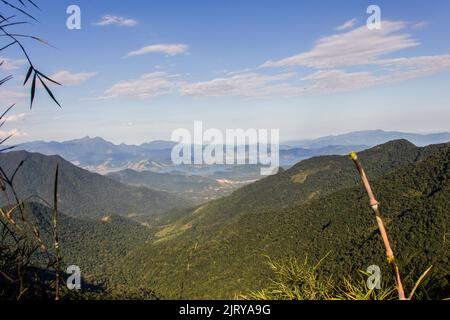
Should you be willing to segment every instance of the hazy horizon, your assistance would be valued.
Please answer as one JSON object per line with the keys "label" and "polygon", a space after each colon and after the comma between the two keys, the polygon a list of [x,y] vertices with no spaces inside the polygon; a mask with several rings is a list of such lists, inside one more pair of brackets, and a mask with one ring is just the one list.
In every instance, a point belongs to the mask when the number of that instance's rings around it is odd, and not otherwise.
{"label": "hazy horizon", "polygon": [[[431,135],[446,134],[450,134],[450,129],[441,131],[429,132],[407,132],[396,130],[390,130],[374,129],[372,130],[364,130],[329,134],[321,136],[317,136],[305,138],[301,138],[285,140],[280,140],[280,144],[286,144],[294,142],[303,141],[314,140],[322,138],[331,137],[336,137],[350,134],[368,132],[373,132],[394,133],[405,134],[424,135],[422,136]],[[170,137],[167,139],[152,139],[146,140],[141,143],[135,143],[117,142],[104,137],[98,136],[94,136],[86,135],[84,136],[76,137],[67,139],[59,140],[31,140],[20,142],[19,144],[33,143],[38,142],[44,142],[48,143],[53,142],[61,143],[85,139],[95,139],[99,138],[111,143],[115,145],[134,145],[138,146],[146,143],[159,142],[171,142]]]}

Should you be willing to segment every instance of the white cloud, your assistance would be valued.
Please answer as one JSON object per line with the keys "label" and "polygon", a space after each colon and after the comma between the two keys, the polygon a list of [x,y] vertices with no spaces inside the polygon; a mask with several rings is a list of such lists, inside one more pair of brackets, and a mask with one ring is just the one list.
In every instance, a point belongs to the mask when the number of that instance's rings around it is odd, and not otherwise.
{"label": "white cloud", "polygon": [[10,105],[17,102],[17,100],[20,100],[29,97],[29,93],[27,93],[23,91],[12,90],[3,88],[0,88],[0,105]]}
{"label": "white cloud", "polygon": [[138,24],[138,21],[134,20],[135,19],[126,18],[118,16],[110,15],[104,15],[98,22],[94,23],[94,25],[101,26],[105,26],[114,25],[130,27],[134,26]]}
{"label": "white cloud", "polygon": [[429,22],[427,21],[420,21],[420,22],[413,24],[412,28],[415,29],[422,29],[429,25]]}
{"label": "white cloud", "polygon": [[358,66],[375,64],[381,58],[386,55],[400,50],[414,47],[419,45],[418,41],[412,38],[410,34],[398,32],[406,28],[406,23],[399,21],[395,22],[391,21],[383,21],[383,27],[379,30],[369,30],[365,25],[350,31],[322,38],[317,41],[314,48],[310,51],[293,56],[277,61],[268,61],[261,66],[266,67],[277,67],[298,66],[322,69],[327,68],[331,69],[354,66]]}
{"label": "white cloud", "polygon": [[385,76],[387,81],[394,82],[429,76],[440,73],[450,71],[450,54],[445,55],[423,56],[404,58],[386,59],[378,62],[379,65],[388,69],[388,73]]}
{"label": "white cloud", "polygon": [[296,90],[296,95],[323,94],[327,94],[350,91],[359,89],[375,85],[380,81],[376,76],[369,72],[347,72],[343,70],[322,70],[309,75],[302,79],[306,83],[298,88],[300,89]]}
{"label": "white cloud", "polygon": [[0,56],[0,63],[3,63],[0,65],[0,69],[6,70],[8,71],[18,69],[27,63],[27,60],[22,59],[18,59],[16,60],[3,57]]}
{"label": "white cloud", "polygon": [[189,46],[184,44],[153,44],[155,45],[150,45],[142,48],[138,50],[130,52],[126,55],[129,56],[127,57],[144,55],[150,53],[163,53],[170,56],[173,56],[187,52],[189,48]]}
{"label": "white cloud", "polygon": [[[319,39],[312,50],[274,62],[270,60],[258,69],[243,69],[225,74],[206,81],[196,82],[181,81],[178,76],[170,75],[164,72],[156,72],[143,75],[137,79],[119,82],[106,91],[104,96],[96,99],[105,99],[122,97],[149,98],[168,93],[177,93],[184,96],[203,97],[221,97],[225,96],[247,98],[296,97],[311,95],[331,94],[396,83],[402,81],[424,77],[450,71],[450,54],[428,56],[390,57],[394,52],[398,56],[399,51],[419,46],[419,42],[404,30],[408,27],[414,29],[413,24],[397,21],[384,21],[382,30],[370,30],[365,26]],[[131,53],[128,55],[137,55],[153,52],[161,52],[172,55],[185,52],[188,46],[182,48],[178,45],[153,45]],[[286,72],[284,68],[293,66],[304,67],[312,69],[308,75],[303,68],[301,72]],[[351,20],[346,23],[346,28],[355,23]],[[278,68],[275,73],[266,67]]]}
{"label": "white cloud", "polygon": [[63,85],[69,86],[73,86],[78,85],[87,80],[97,75],[97,74],[98,73],[94,72],[72,73],[66,70],[61,70],[50,76],[51,79],[62,84]]}
{"label": "white cloud", "polygon": [[216,97],[231,96],[256,99],[268,98],[276,96],[289,97],[297,97],[318,94],[329,94],[354,90],[376,85],[382,83],[382,80],[369,72],[354,72],[350,73],[343,70],[322,70],[313,73],[302,78],[295,73],[283,73],[275,75],[266,75],[258,73],[247,73],[239,74],[225,78],[218,78],[210,81],[183,85],[180,91],[183,95],[202,97]]}
{"label": "white cloud", "polygon": [[[413,29],[426,26],[425,21],[413,25],[400,21],[384,21],[382,30],[369,30],[365,25],[350,31],[321,38],[316,43],[312,50],[277,61],[268,61],[261,66],[279,68],[296,66],[316,69],[316,71],[294,84],[290,83],[292,95],[317,94],[325,94],[359,89],[369,87],[394,83],[450,71],[450,54],[430,56],[422,56],[403,58],[388,58],[389,54],[418,46],[420,43],[404,31],[409,25]],[[344,69],[352,67],[370,67],[367,71],[351,72]],[[355,22],[353,18],[337,29],[342,30],[352,27]]]}
{"label": "white cloud", "polygon": [[357,19],[355,18],[350,20],[349,20],[345,22],[345,23],[341,25],[336,28],[337,31],[341,31],[353,28],[353,26],[357,23]]}
{"label": "white cloud", "polygon": [[210,81],[183,85],[180,91],[183,95],[202,97],[233,96],[248,98],[287,97],[300,97],[304,96],[330,94],[353,91],[371,87],[396,83],[407,80],[430,76],[442,72],[450,71],[450,55],[431,56],[391,59],[379,61],[377,70],[352,72],[341,69],[323,69],[317,70],[302,78],[293,73],[284,73],[272,76],[259,73],[244,73],[222,78],[217,78]]}
{"label": "white cloud", "polygon": [[21,120],[28,116],[28,114],[26,113],[19,113],[21,114],[17,114],[9,115],[5,116],[3,120],[7,122],[7,123],[20,121]]}
{"label": "white cloud", "polygon": [[229,77],[217,78],[209,81],[187,84],[183,85],[180,89],[181,94],[185,95],[201,97],[234,96],[245,97],[249,98],[260,97],[260,98],[269,96],[275,93],[280,93],[287,90],[286,86],[281,83],[287,79],[294,77],[295,73],[284,73],[273,75],[267,75],[255,73],[232,73]]}
{"label": "white cloud", "polygon": [[387,85],[397,83],[402,81],[420,78],[440,73],[450,71],[450,55],[425,56],[419,57],[390,59],[377,62],[382,69],[372,71],[352,72],[348,72],[344,70],[319,70],[301,80],[309,82],[305,85],[300,86],[294,95],[313,94],[327,94],[339,92],[350,91],[382,85]]}
{"label": "white cloud", "polygon": [[28,136],[28,134],[19,130],[20,129],[15,128],[13,129],[8,131],[0,130],[0,139],[3,139],[9,136],[16,137],[14,138],[20,137],[24,137]]}
{"label": "white cloud", "polygon": [[392,84],[403,81],[432,75],[442,72],[450,71],[450,55],[443,55],[404,58],[388,59],[377,61],[378,70],[351,72],[341,69],[320,69],[302,77],[293,72],[287,72],[275,74],[266,74],[254,72],[229,72],[226,76],[217,78],[207,81],[190,83],[185,81],[181,81],[177,75],[170,75],[164,72],[156,72],[143,75],[137,79],[119,82],[106,91],[103,96],[95,99],[107,99],[127,97],[145,99],[171,93],[178,93],[185,96],[200,97],[236,97],[256,99],[262,99],[276,97],[300,97],[304,96],[330,94],[353,91],[376,86]]}
{"label": "white cloud", "polygon": [[164,72],[154,72],[152,73],[148,73],[141,76],[137,79],[132,80],[122,81],[114,85],[109,89],[105,91],[104,95],[95,100],[118,98],[124,98],[122,97],[145,99],[168,93],[174,90],[181,85],[177,75],[169,75]]}

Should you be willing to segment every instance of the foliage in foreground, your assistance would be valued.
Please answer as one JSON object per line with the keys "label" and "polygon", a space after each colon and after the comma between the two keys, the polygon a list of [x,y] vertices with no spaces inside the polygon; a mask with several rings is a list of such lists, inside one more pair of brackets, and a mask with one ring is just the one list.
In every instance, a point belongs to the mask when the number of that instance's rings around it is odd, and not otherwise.
{"label": "foliage in foreground", "polygon": [[267,288],[257,291],[252,291],[246,294],[240,295],[236,298],[246,300],[392,300],[396,299],[396,291],[395,286],[383,283],[379,289],[369,289],[366,283],[367,274],[361,271],[357,279],[350,276],[343,277],[340,283],[336,283],[330,278],[326,278],[320,277],[318,271],[321,261],[314,266],[309,263],[307,257],[303,262],[297,258],[293,257],[281,262],[275,262],[269,259],[268,263],[275,276],[271,283]]}

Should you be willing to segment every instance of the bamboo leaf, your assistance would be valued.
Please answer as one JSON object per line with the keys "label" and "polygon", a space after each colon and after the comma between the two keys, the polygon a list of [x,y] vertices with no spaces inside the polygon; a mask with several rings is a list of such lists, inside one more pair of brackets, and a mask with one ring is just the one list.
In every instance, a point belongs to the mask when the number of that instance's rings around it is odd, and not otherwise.
{"label": "bamboo leaf", "polygon": [[[0,51],[2,51],[15,44],[16,43],[18,42],[16,41],[11,42],[10,44],[3,46],[5,47],[0,48]],[[2,63],[0,63],[1,66],[3,64],[3,60]]]}
{"label": "bamboo leaf", "polygon": [[53,83],[61,86],[62,84],[48,77],[42,73],[38,71],[37,72],[38,74],[47,80]]}
{"label": "bamboo leaf", "polygon": [[39,6],[38,6],[31,0],[27,0],[28,2],[32,4],[35,8],[40,9]]}
{"label": "bamboo leaf", "polygon": [[434,266],[430,266],[419,278],[410,294],[409,299],[410,300],[412,300],[416,291],[426,276],[431,270],[433,267]]}
{"label": "bamboo leaf", "polygon": [[26,160],[22,160],[16,168],[13,174],[10,179],[10,180],[12,183],[14,179],[19,170],[23,165],[25,161]]}
{"label": "bamboo leaf", "polygon": [[3,119],[6,115],[15,105],[14,103],[13,105],[12,105],[6,109],[0,117],[0,119]]}
{"label": "bamboo leaf", "polygon": [[25,85],[28,81],[31,75],[33,70],[33,66],[30,66],[27,72],[23,85]]}
{"label": "bamboo leaf", "polygon": [[8,76],[0,80],[0,85],[2,85],[13,78],[13,76],[11,75]]}
{"label": "bamboo leaf", "polygon": [[52,92],[45,83],[40,76],[39,74],[38,77],[41,83],[44,87],[47,92],[54,102],[61,108],[62,108],[60,104],[55,97]]}
{"label": "bamboo leaf", "polygon": [[37,74],[35,73],[34,72],[33,80],[31,86],[31,96],[30,109],[32,109],[33,103],[35,97],[36,81]]}
{"label": "bamboo leaf", "polygon": [[12,4],[5,0],[0,0],[1,2],[10,7],[16,10],[30,18],[38,22],[38,20],[28,13],[22,9]]}

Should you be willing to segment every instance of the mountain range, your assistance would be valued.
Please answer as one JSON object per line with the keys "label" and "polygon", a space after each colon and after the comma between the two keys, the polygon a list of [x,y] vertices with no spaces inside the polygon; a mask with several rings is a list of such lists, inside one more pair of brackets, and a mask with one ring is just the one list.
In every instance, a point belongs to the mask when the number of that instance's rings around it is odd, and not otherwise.
{"label": "mountain range", "polygon": [[[168,141],[155,141],[139,145],[115,144],[98,137],[94,138],[86,137],[85,138],[61,142],[51,142],[39,141],[24,143],[17,145],[14,150],[21,150],[40,153],[46,155],[58,155],[80,167],[95,172],[103,174],[126,169],[132,169],[138,171],[152,171],[162,173],[175,171],[180,168],[172,164],[171,157],[171,151],[175,143]],[[312,140],[291,141],[280,145],[280,166],[289,167],[302,160],[321,155],[342,155],[352,151],[360,151],[379,144],[398,139],[406,139],[419,146],[446,142],[450,141],[450,133],[439,133],[426,135],[398,132],[387,132],[379,130],[355,132],[342,135],[324,137]],[[187,165],[182,168],[184,173],[199,175],[198,166]],[[213,165],[204,170],[208,174],[223,171],[223,165]]]}
{"label": "mountain range", "polygon": [[[23,151],[0,153],[0,166],[7,176],[12,177],[14,174],[14,185],[18,196],[22,199],[36,200],[40,198],[49,203],[53,203],[53,195],[56,167],[59,166],[59,178],[58,183],[60,207],[66,213],[76,216],[93,216],[116,215],[132,216],[137,215],[149,215],[164,212],[175,207],[190,205],[189,201],[176,195],[143,187],[137,187],[126,185],[109,178],[80,168],[58,156],[47,156],[40,154]],[[6,198],[2,197],[3,202]]]}
{"label": "mountain range", "polygon": [[[349,158],[340,156],[310,158],[287,170],[244,187],[225,197],[173,216],[167,215],[161,219],[148,243],[130,253],[125,260],[120,261],[113,282],[130,285],[134,282],[151,284],[163,296],[171,298],[230,298],[246,290],[257,290],[269,284],[271,275],[265,256],[275,260],[293,256],[317,261],[328,255],[321,269],[322,276],[338,279],[374,264],[381,266],[384,275],[388,273],[382,242],[364,190],[360,185],[357,173]],[[449,255],[447,233],[450,227],[448,216],[448,200],[450,196],[450,148],[448,144],[419,148],[408,142],[402,140],[388,143],[360,153],[360,157],[374,186],[375,192],[381,202],[381,209],[391,235],[401,269],[413,281],[430,265],[434,265],[432,282],[444,296],[450,292],[448,268]],[[412,288],[411,281],[406,284]]]}
{"label": "mountain range", "polygon": [[161,167],[170,162],[170,151],[173,145],[171,142],[155,142],[144,144],[140,146],[128,145],[124,144],[116,145],[99,137],[94,138],[84,137],[84,138],[61,142],[53,142],[38,141],[30,142],[17,145],[13,150],[21,150],[49,155],[58,155],[78,166],[94,172],[103,173],[119,169],[132,168],[139,170],[147,168]]}
{"label": "mountain range", "polygon": [[432,144],[444,143],[450,141],[450,133],[448,132],[425,134],[410,133],[393,131],[373,130],[369,130],[365,131],[360,131],[337,135],[333,135],[322,137],[315,139],[292,141],[285,142],[285,144],[291,147],[316,148],[331,146],[365,145],[366,146],[371,147],[385,143],[389,141],[404,139],[409,141],[417,146],[424,146]]}
{"label": "mountain range", "polygon": [[[40,226],[50,235],[51,210],[46,202],[52,203],[55,168],[59,165],[59,200],[62,250],[65,254],[64,263],[83,266],[83,275],[90,283],[99,284],[115,297],[141,297],[149,290],[161,298],[190,299],[234,298],[238,294],[267,287],[273,274],[267,264],[267,257],[277,261],[291,257],[318,261],[325,257],[318,276],[338,280],[347,275],[353,275],[371,265],[379,265],[384,278],[389,279],[384,249],[374,217],[354,166],[347,156],[331,155],[313,157],[302,161],[277,174],[248,184],[221,198],[195,206],[177,194],[191,188],[200,193],[213,186],[216,180],[197,176],[190,180],[178,173],[171,177],[150,172],[123,171],[104,176],[80,168],[60,157],[19,151],[0,154],[0,166],[9,177],[19,168],[14,178],[19,197],[27,200],[27,209],[38,221]],[[450,143],[418,147],[406,140],[396,140],[361,151],[359,156],[373,185],[399,265],[405,277],[405,284],[409,289],[421,273],[433,264],[433,271],[417,294],[445,299],[450,293],[448,234],[450,223],[448,216],[448,200],[450,196]],[[170,192],[152,190],[154,186]]]}

